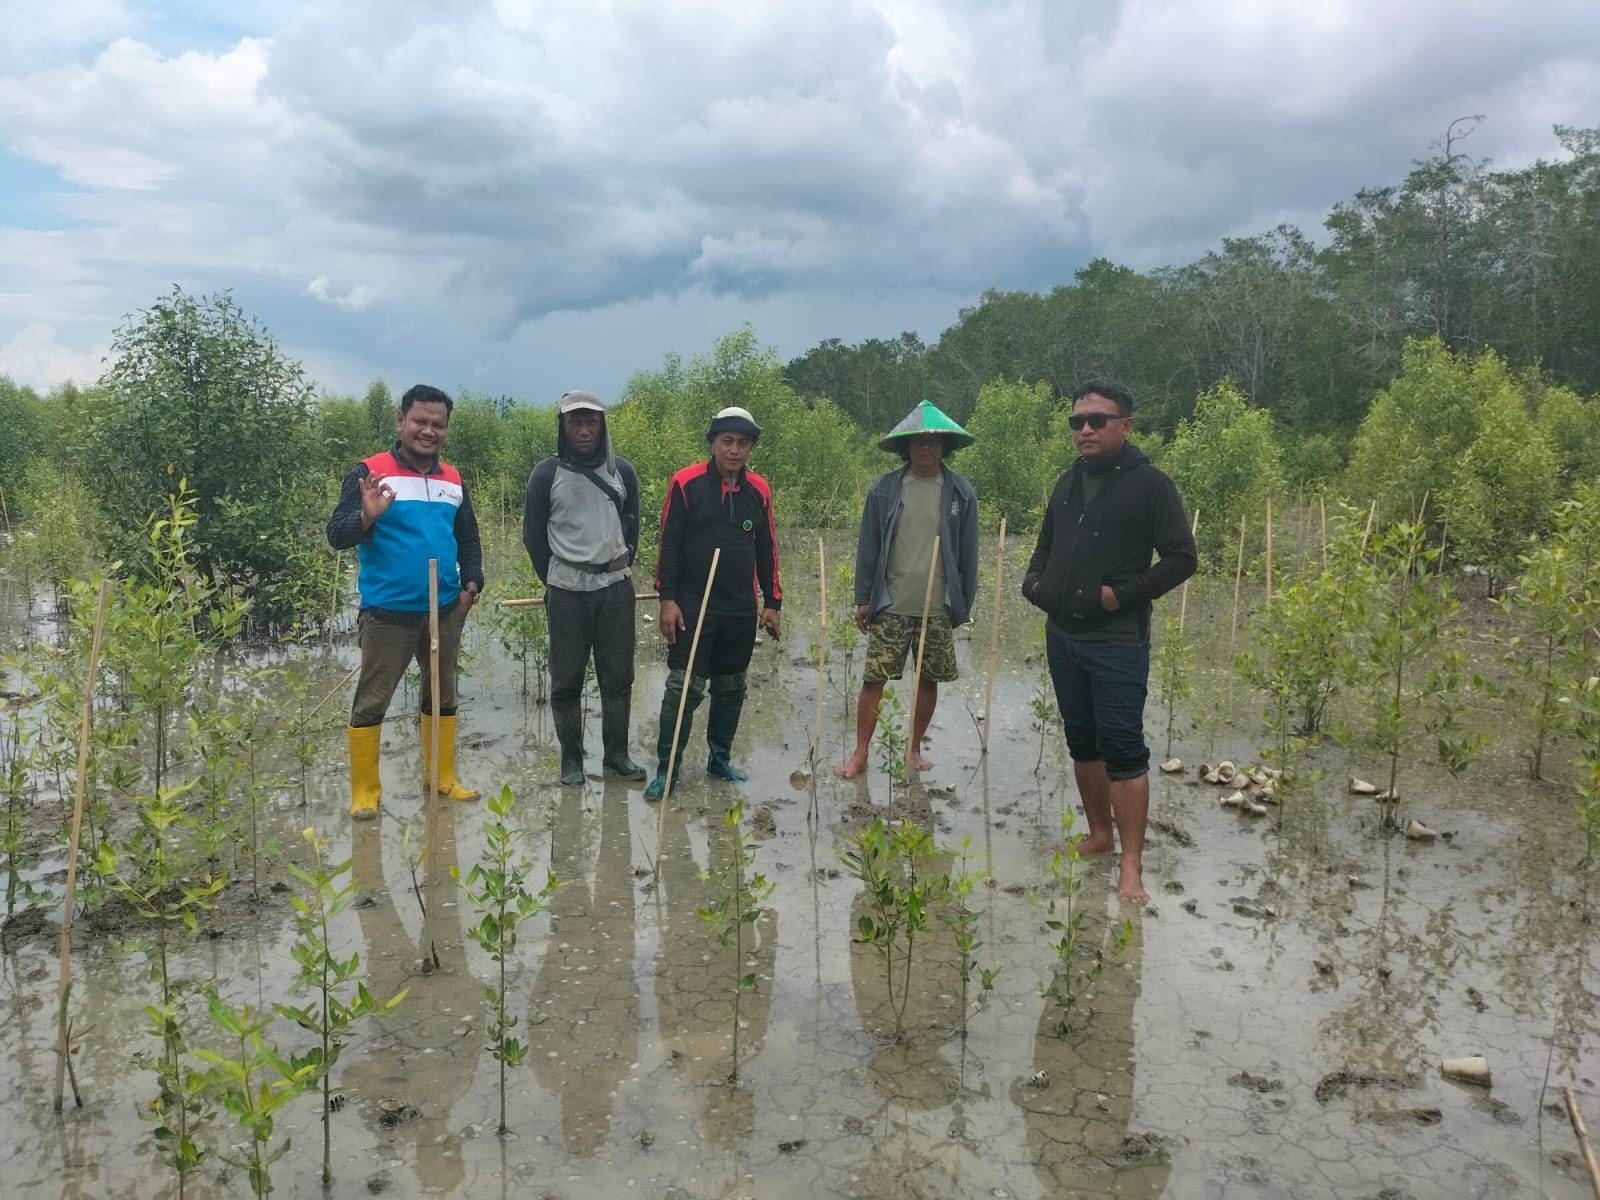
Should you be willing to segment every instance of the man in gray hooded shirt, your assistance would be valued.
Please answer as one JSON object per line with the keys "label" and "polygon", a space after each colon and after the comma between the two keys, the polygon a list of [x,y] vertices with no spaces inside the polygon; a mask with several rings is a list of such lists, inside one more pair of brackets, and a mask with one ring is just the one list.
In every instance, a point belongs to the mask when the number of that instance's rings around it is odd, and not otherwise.
{"label": "man in gray hooded shirt", "polygon": [[626,780],[643,781],[646,772],[629,757],[628,740],[635,647],[635,602],[631,575],[638,544],[639,496],[636,473],[630,462],[612,452],[602,401],[591,391],[565,392],[558,407],[557,452],[534,467],[526,489],[523,538],[536,572],[545,585],[550,644],[551,705],[561,755],[560,784],[580,785],[585,781],[581,696],[586,668],[592,652],[601,697],[603,765],[608,772]]}

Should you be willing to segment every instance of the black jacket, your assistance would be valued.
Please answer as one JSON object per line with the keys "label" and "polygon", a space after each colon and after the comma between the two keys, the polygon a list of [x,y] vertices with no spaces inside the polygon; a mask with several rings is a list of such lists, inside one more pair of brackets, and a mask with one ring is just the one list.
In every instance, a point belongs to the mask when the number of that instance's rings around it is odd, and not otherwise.
{"label": "black jacket", "polygon": [[679,470],[669,485],[663,506],[656,575],[659,599],[675,601],[688,612],[699,610],[714,550],[722,550],[708,608],[713,613],[754,613],[758,606],[758,593],[766,608],[781,609],[782,596],[778,576],[778,559],[771,489],[764,478],[746,468],[736,483],[723,483],[711,459]]}
{"label": "black jacket", "polygon": [[[1141,629],[1148,637],[1151,602],[1188,579],[1197,568],[1196,548],[1175,485],[1130,443],[1121,450],[1094,501],[1085,511],[1080,480],[1086,468],[1082,458],[1060,476],[1052,493],[1022,587],[1023,594],[1068,633],[1090,631],[1102,625],[1113,615],[1101,605],[1100,586],[1111,586],[1122,609],[1133,607],[1139,612]],[[1159,561],[1152,565],[1152,551],[1159,553]]]}

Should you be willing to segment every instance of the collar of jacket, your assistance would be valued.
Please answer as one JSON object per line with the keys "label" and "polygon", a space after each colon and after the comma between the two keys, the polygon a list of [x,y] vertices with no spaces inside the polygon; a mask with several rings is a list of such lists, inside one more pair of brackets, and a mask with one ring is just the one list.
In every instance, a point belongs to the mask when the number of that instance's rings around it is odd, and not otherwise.
{"label": "collar of jacket", "polygon": [[426,469],[416,466],[405,452],[398,437],[392,444],[389,452],[398,462],[412,470],[418,471],[419,474],[430,475],[442,473],[440,459],[437,454],[432,456],[430,464]]}

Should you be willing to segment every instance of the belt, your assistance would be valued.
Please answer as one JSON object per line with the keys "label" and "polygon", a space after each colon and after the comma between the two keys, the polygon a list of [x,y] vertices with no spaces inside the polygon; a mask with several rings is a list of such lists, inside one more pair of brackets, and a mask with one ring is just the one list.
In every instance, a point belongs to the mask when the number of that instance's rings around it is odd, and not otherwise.
{"label": "belt", "polygon": [[628,554],[625,552],[609,562],[601,563],[581,563],[571,562],[557,556],[553,556],[557,562],[582,573],[596,575],[601,575],[626,569],[630,564]]}

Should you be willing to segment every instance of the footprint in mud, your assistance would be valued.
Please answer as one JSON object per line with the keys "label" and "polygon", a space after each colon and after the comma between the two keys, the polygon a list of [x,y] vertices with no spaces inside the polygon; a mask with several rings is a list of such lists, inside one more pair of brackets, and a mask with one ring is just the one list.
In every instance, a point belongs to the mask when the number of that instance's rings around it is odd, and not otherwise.
{"label": "footprint in mud", "polygon": [[1171,895],[1179,895],[1184,893],[1185,889],[1183,884],[1176,880],[1169,880],[1163,884],[1161,889],[1163,893]]}
{"label": "footprint in mud", "polygon": [[1191,899],[1186,901],[1181,905],[1182,909],[1190,914],[1204,919],[1203,915],[1198,912],[1198,900]]}
{"label": "footprint in mud", "polygon": [[1253,1074],[1245,1069],[1229,1077],[1227,1082],[1231,1085],[1260,1093],[1279,1092],[1285,1088],[1281,1078],[1271,1078]]}

